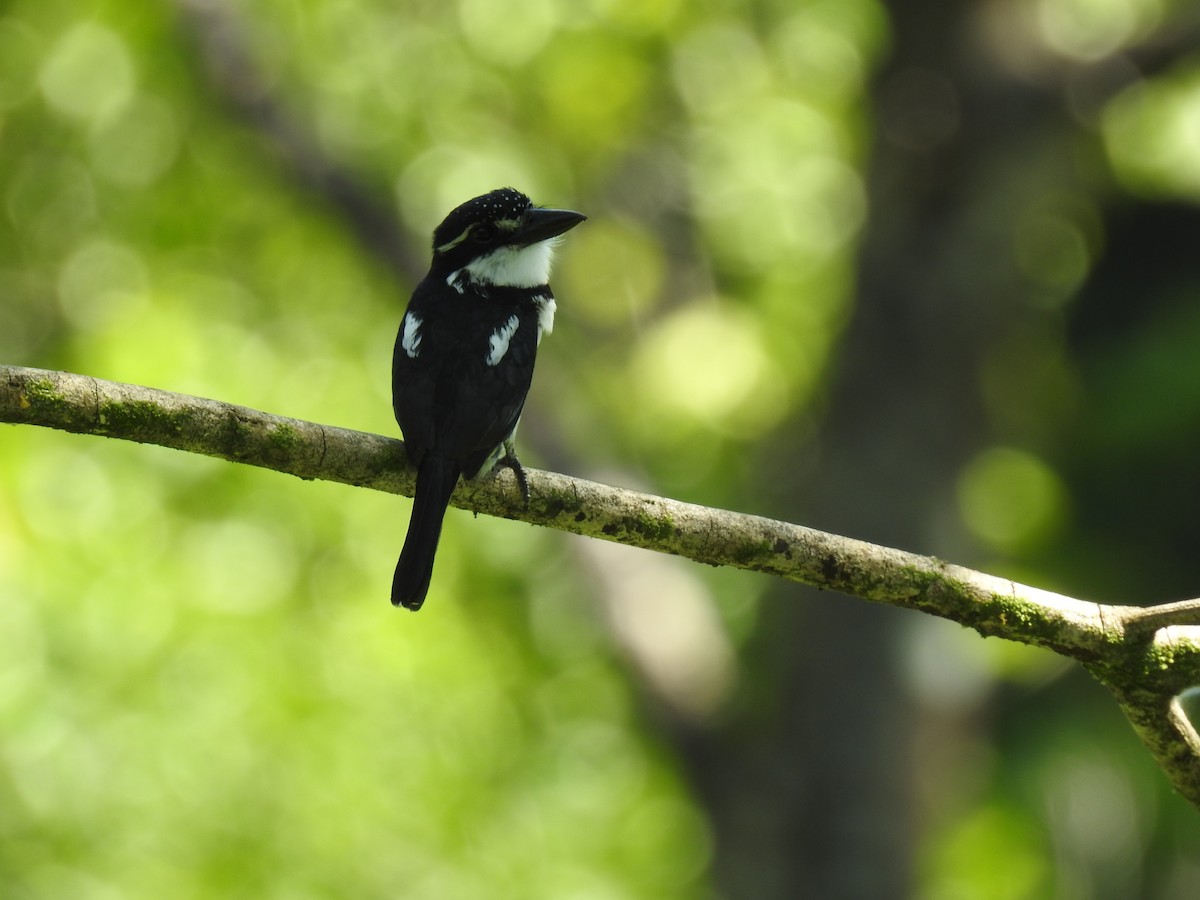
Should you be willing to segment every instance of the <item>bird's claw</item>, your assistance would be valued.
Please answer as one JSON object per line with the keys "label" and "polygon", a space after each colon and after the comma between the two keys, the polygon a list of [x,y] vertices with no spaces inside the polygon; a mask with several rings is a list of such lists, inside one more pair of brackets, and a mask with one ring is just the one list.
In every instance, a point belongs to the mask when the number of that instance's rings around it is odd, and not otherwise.
{"label": "bird's claw", "polygon": [[497,465],[510,469],[513,473],[523,498],[524,505],[528,508],[530,501],[530,492],[526,474],[516,455],[510,449],[497,461]]}

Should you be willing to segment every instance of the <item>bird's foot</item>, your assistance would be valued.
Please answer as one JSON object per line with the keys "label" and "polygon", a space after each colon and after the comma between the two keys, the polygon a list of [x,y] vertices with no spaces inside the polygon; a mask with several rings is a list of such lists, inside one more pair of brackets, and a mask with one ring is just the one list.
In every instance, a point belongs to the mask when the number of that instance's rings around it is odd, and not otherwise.
{"label": "bird's foot", "polygon": [[528,508],[530,501],[530,492],[526,474],[521,464],[513,451],[509,448],[496,464],[499,467],[509,468],[513,472],[523,498],[524,504]]}

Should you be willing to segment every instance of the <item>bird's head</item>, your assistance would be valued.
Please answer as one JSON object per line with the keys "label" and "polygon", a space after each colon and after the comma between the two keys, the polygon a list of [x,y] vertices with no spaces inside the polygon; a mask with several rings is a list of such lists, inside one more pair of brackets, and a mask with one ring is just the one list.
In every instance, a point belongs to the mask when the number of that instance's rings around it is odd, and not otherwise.
{"label": "bird's head", "polygon": [[492,286],[526,288],[540,287],[548,283],[554,239],[586,219],[584,215],[574,211],[536,207],[525,194],[510,188],[501,188],[468,201],[455,208],[435,230],[433,236],[433,271],[452,280],[465,273],[476,283]]}

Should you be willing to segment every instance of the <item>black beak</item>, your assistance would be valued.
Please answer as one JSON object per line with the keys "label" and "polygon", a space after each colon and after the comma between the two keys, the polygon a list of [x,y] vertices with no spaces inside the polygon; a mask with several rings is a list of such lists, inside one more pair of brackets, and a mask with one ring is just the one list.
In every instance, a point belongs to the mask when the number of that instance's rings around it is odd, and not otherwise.
{"label": "black beak", "polygon": [[519,246],[528,246],[562,234],[586,220],[586,216],[578,212],[562,209],[536,208],[527,210],[521,226],[513,241]]}

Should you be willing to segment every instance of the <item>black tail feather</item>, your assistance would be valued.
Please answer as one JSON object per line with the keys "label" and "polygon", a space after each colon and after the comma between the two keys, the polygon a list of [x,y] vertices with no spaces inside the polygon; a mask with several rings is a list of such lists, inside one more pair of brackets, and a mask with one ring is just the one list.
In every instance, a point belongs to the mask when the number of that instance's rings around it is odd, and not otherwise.
{"label": "black tail feather", "polygon": [[444,514],[460,474],[459,466],[452,461],[427,454],[418,469],[413,508],[406,538],[394,575],[391,597],[392,604],[416,611],[422,606],[429,587]]}

